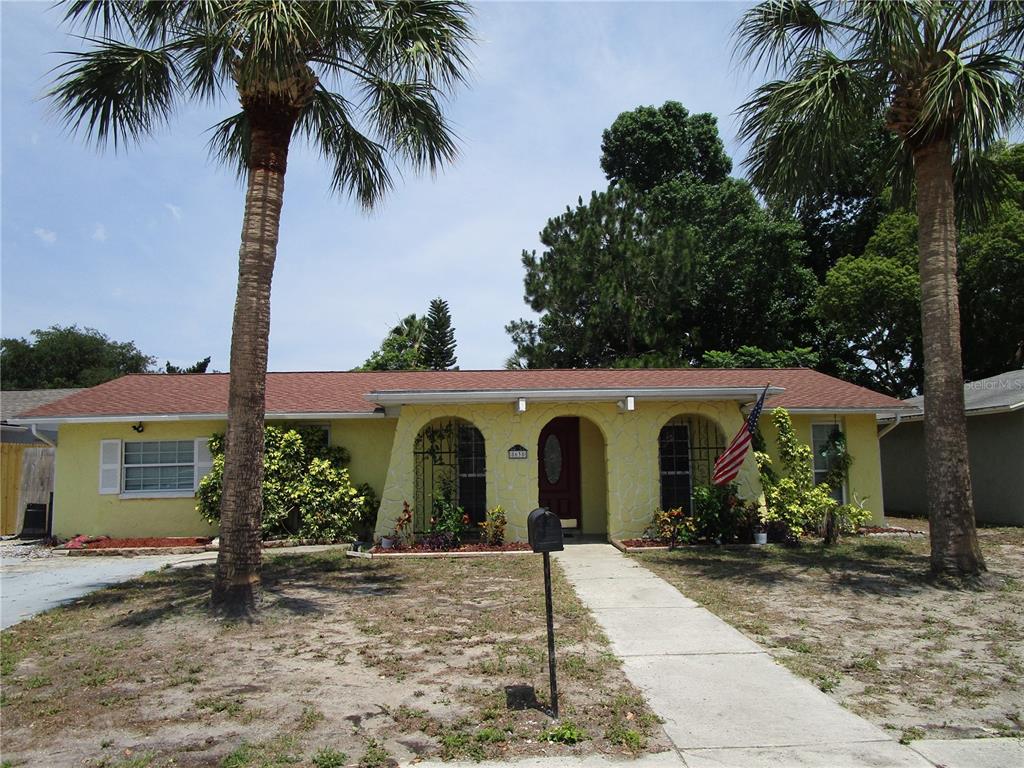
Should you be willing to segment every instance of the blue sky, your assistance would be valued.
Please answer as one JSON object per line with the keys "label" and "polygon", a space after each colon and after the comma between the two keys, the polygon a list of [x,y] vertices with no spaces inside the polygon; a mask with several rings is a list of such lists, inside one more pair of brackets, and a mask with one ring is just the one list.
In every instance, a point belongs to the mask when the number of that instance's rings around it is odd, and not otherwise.
{"label": "blue sky", "polygon": [[[441,295],[451,303],[461,368],[499,368],[512,350],[503,325],[531,313],[523,301],[521,251],[538,247],[538,233],[547,219],[606,183],[598,165],[601,133],[621,111],[674,99],[692,111],[717,114],[727,149],[739,165],[734,111],[755,82],[730,62],[729,35],[743,4],[680,3],[488,3],[479,5],[475,24],[479,40],[470,84],[453,99],[449,113],[461,138],[461,158],[435,178],[407,174],[380,208],[368,216],[350,202],[329,196],[327,171],[312,154],[296,146],[290,160],[272,300],[271,370],[344,370],[360,364],[402,315],[425,311],[430,298]],[[206,153],[206,128],[233,111],[233,104],[181,108],[170,125],[144,144],[119,152],[101,151],[66,133],[40,98],[60,57],[51,52],[76,48],[48,3],[2,2],[2,313],[2,336],[26,336],[34,328],[71,324],[94,327],[119,340],[134,340],[145,353],[181,364],[212,355],[214,368],[226,371],[244,190],[229,171],[211,163]]]}

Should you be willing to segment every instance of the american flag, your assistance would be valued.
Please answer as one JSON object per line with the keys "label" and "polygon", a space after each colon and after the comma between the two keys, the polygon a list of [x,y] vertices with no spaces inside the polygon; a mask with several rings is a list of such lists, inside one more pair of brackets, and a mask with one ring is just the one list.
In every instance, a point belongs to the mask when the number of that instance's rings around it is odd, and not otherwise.
{"label": "american flag", "polygon": [[769,386],[766,386],[747,418],[726,449],[718,458],[715,463],[712,479],[712,483],[716,485],[724,485],[733,481],[737,475],[751,443]]}

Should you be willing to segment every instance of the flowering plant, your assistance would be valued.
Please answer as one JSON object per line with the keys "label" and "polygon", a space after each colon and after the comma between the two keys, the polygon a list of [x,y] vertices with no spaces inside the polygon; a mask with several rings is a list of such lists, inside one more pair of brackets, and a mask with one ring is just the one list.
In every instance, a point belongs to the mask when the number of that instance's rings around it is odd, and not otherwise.
{"label": "flowering plant", "polygon": [[651,524],[644,533],[644,538],[668,543],[670,547],[692,542],[695,536],[695,528],[692,518],[686,515],[682,508],[676,508],[665,511],[660,509],[655,512]]}
{"label": "flowering plant", "polygon": [[504,543],[505,531],[507,520],[504,508],[500,504],[487,511],[486,518],[480,525],[481,533],[481,537],[484,543],[492,545],[500,545]]}
{"label": "flowering plant", "polygon": [[394,537],[397,543],[401,546],[410,546],[413,541],[413,533],[412,529],[413,511],[408,501],[403,501],[403,510],[396,523],[394,531]]}

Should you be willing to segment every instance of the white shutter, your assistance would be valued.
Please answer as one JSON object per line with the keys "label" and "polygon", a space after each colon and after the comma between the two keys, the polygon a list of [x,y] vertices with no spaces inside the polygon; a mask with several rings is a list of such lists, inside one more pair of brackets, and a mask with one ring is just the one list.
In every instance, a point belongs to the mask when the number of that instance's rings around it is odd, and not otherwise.
{"label": "white shutter", "polygon": [[195,473],[194,482],[194,488],[198,490],[199,482],[212,470],[212,457],[209,448],[209,438],[199,438],[195,440],[194,457],[194,469]]}
{"label": "white shutter", "polygon": [[99,494],[118,494],[121,489],[121,440],[100,440],[100,447]]}

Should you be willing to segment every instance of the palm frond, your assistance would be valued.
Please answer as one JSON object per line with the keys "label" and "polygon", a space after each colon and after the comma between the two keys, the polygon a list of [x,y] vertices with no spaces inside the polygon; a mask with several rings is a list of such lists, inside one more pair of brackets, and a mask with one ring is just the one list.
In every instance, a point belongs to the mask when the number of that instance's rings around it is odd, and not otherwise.
{"label": "palm frond", "polygon": [[926,39],[927,16],[937,4],[929,0],[885,0],[881,2],[859,1],[837,4],[837,16],[848,31],[848,42],[851,48],[850,55],[866,62],[875,62],[878,67],[889,70],[900,78],[912,77],[928,54],[938,49],[937,38],[929,43]]}
{"label": "palm frond", "polygon": [[[309,139],[332,165],[332,189],[353,196],[369,208],[393,185],[394,160],[433,171],[456,156],[456,139],[443,114],[443,98],[467,76],[471,9],[466,0],[362,0],[294,2],[290,0],[72,0],[62,3],[67,25],[95,32],[85,53],[69,53],[49,95],[71,128],[86,130],[100,142],[112,137],[115,144],[140,138],[169,116],[177,97],[211,102],[236,89],[244,110],[211,128],[210,154],[244,177],[250,156],[250,134],[259,127],[245,110],[277,100],[280,109],[299,111],[294,133]],[[349,102],[341,93],[358,95]]]}
{"label": "palm frond", "polygon": [[957,203],[956,212],[959,222],[971,225],[977,225],[986,221],[997,207],[1002,196],[1000,193],[1008,181],[1008,175],[1000,165],[992,160],[992,152],[968,150],[957,152],[954,162],[954,184]]}
{"label": "palm frond", "polygon": [[225,87],[232,83],[234,65],[237,60],[237,52],[229,36],[212,32],[203,31],[198,34],[181,39],[172,45],[181,62],[182,79],[192,95],[206,101],[210,101],[222,95]]}
{"label": "palm frond", "polygon": [[259,83],[285,80],[307,64],[310,50],[316,47],[318,31],[313,27],[311,10],[319,4],[284,0],[244,0],[233,4],[231,18],[236,37],[234,45],[241,51],[234,76],[243,89]]}
{"label": "palm frond", "polygon": [[470,5],[462,0],[399,0],[395,2],[374,4],[376,17],[371,22],[372,34],[365,37],[362,51],[370,68],[386,79],[395,80],[421,80],[447,90],[464,81],[470,66],[468,47],[473,41],[470,22],[473,13]]}
{"label": "palm frond", "polygon": [[96,34],[106,36],[122,31],[133,22],[137,16],[140,3],[136,0],[74,0],[65,4],[64,22],[86,34]]}
{"label": "palm frond", "polygon": [[239,180],[244,180],[248,173],[251,138],[251,130],[246,112],[239,112],[221,121],[211,129],[212,135],[208,145],[209,154],[215,161],[232,169]]}
{"label": "palm frond", "polygon": [[1021,61],[1001,53],[981,53],[966,61],[951,51],[943,51],[943,65],[936,68],[923,80],[924,90],[919,126],[914,131],[923,135],[956,133],[956,143],[963,151],[983,149],[1001,136],[1020,119],[1021,104],[1017,87],[1023,70]]}
{"label": "palm frond", "polygon": [[756,188],[764,194],[791,201],[809,191],[818,189],[845,159],[845,154],[835,150],[860,135],[864,126],[877,118],[878,86],[853,63],[840,59],[828,51],[807,55],[795,70],[793,79],[769,82],[757,89],[749,100],[740,107],[742,118],[739,134],[741,140],[750,143],[750,152],[745,164]]}
{"label": "palm frond", "polygon": [[387,145],[418,169],[426,168],[433,172],[443,163],[453,160],[457,154],[457,146],[453,132],[444,117],[434,88],[423,82],[392,82],[379,79],[365,84],[364,91],[369,106],[368,115]]}
{"label": "palm frond", "polygon": [[137,141],[151,133],[155,127],[166,122],[172,112],[178,89],[179,77],[174,59],[165,48],[149,49],[141,48],[106,39],[91,39],[92,49],[81,53],[66,52],[70,59],[59,68],[55,83],[48,95],[62,114],[66,126],[74,132],[83,130],[100,145],[111,140],[115,148],[126,141]]}
{"label": "palm frond", "polygon": [[810,51],[821,50],[834,33],[833,25],[819,13],[815,3],[811,0],[766,0],[747,10],[742,16],[734,32],[734,53],[742,60],[750,63],[756,68],[785,69],[794,61]]}
{"label": "palm frond", "polygon": [[181,16],[192,11],[189,3],[158,0],[74,0],[65,4],[64,22],[86,34],[106,38],[119,36],[144,46],[152,46],[164,43],[170,30],[174,28]]}
{"label": "palm frond", "polygon": [[352,195],[366,210],[372,208],[394,184],[388,164],[386,147],[370,138],[358,129],[351,119],[353,105],[340,95],[318,87],[311,102],[303,111],[296,126],[296,131],[304,135],[332,166],[332,189],[335,193]]}

